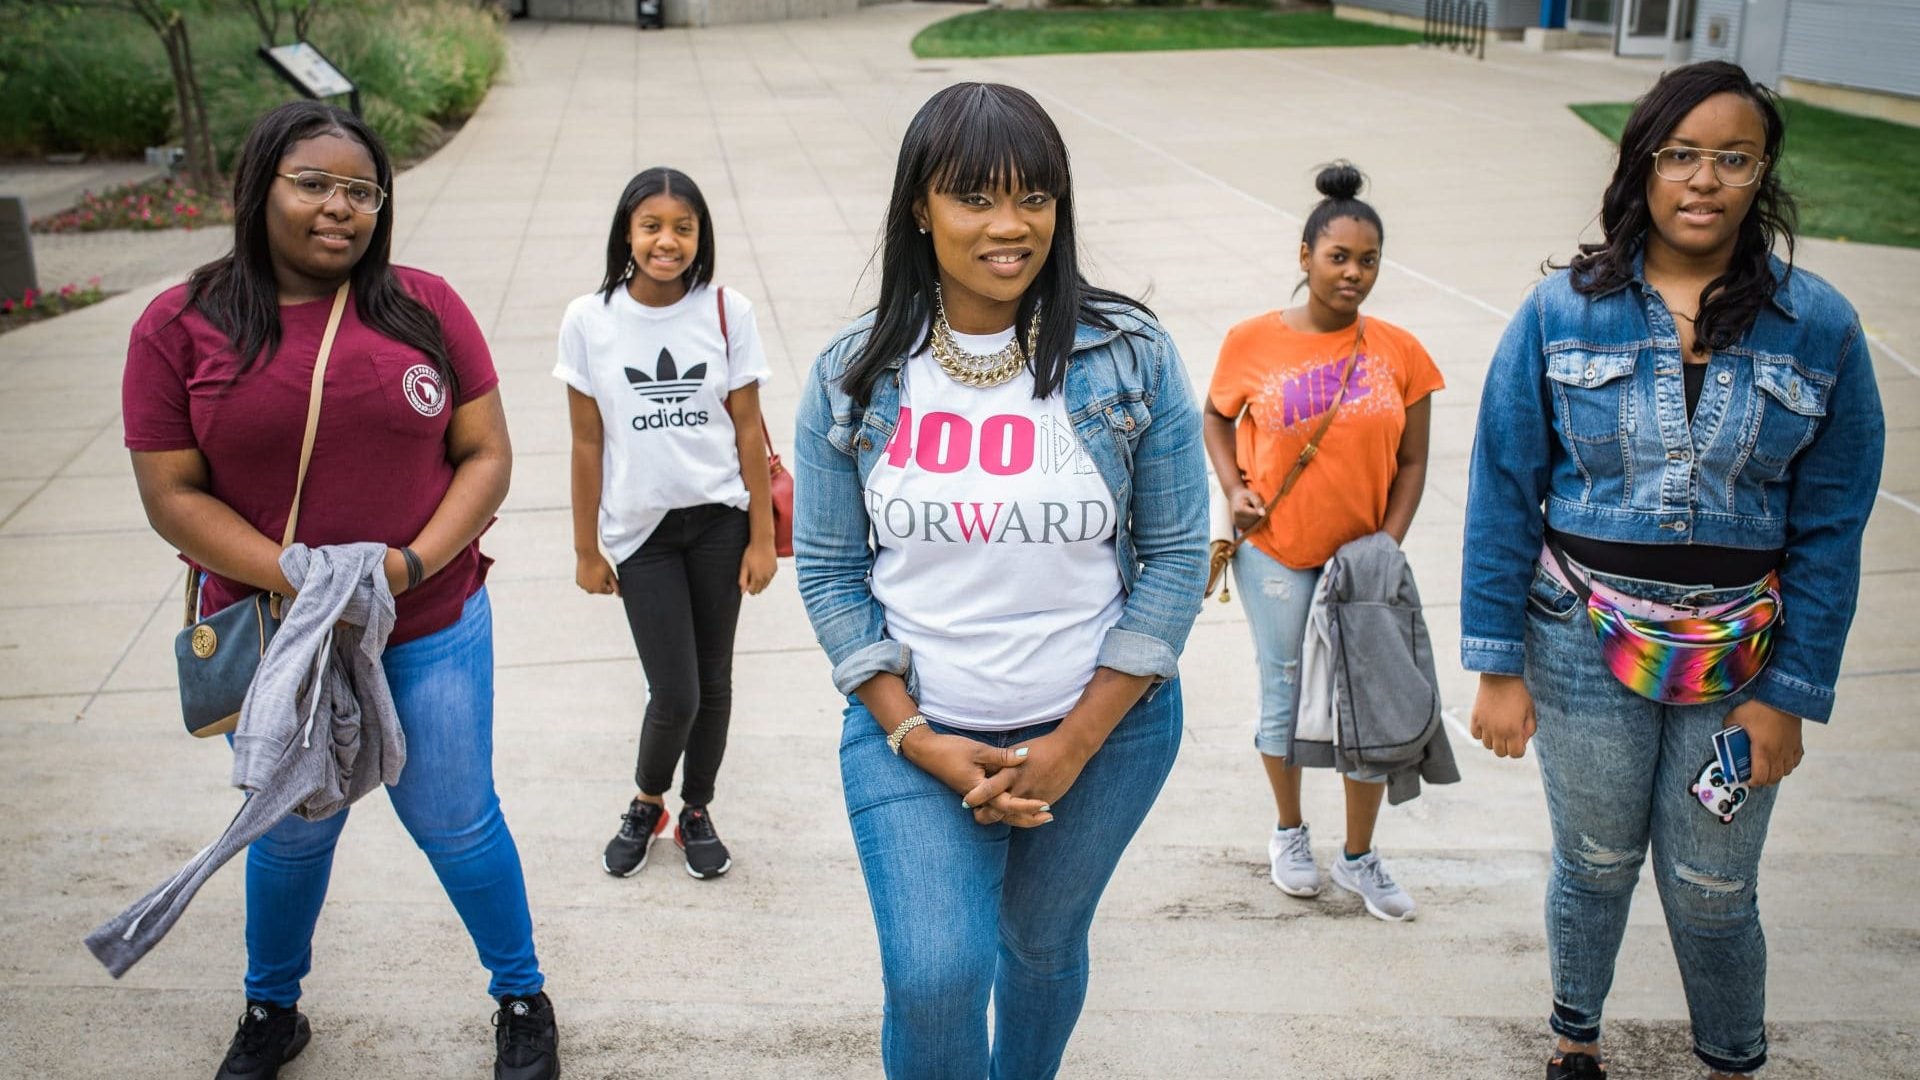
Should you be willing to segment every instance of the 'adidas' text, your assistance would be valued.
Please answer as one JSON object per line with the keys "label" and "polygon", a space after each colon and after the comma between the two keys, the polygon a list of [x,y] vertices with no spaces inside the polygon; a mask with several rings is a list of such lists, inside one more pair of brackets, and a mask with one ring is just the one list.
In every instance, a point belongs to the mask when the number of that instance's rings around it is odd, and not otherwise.
{"label": "'adidas' text", "polygon": [[705,425],[709,420],[709,414],[707,410],[690,411],[683,409],[677,409],[670,412],[662,411],[650,414],[635,416],[632,421],[633,428],[637,431]]}

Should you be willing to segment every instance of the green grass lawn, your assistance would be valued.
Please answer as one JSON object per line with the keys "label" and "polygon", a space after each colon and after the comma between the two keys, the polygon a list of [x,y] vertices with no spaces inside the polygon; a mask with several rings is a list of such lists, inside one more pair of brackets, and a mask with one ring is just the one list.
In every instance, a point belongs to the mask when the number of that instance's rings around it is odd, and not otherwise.
{"label": "green grass lawn", "polygon": [[[1920,128],[1838,112],[1791,100],[1782,100],[1787,132],[1780,176],[1800,207],[1801,234],[1832,239],[1920,248],[1920,138]],[[1575,114],[1616,142],[1631,110],[1631,105],[1606,103],[1571,105]]]}
{"label": "green grass lawn", "polygon": [[1287,12],[1250,8],[1173,9],[1131,8],[1123,9],[982,10],[950,18],[926,28],[911,43],[917,57],[978,57],[1067,53],[1274,47],[1393,45],[1419,42],[1419,33],[1336,19],[1328,12]]}

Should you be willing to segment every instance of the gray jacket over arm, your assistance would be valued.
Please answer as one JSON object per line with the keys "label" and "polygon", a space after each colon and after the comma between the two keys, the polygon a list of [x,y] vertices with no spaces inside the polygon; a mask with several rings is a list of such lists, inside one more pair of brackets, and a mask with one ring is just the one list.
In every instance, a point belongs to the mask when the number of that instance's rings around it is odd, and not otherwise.
{"label": "gray jacket over arm", "polygon": [[1441,716],[1441,701],[1430,641],[1411,567],[1393,536],[1381,531],[1343,545],[1328,563],[1316,590],[1315,605],[1324,608],[1337,713],[1334,743],[1294,740],[1288,758],[1299,765],[1332,766],[1349,775],[1386,775],[1389,801],[1396,805],[1419,796],[1421,780],[1439,785],[1461,780]]}
{"label": "gray jacket over arm", "polygon": [[283,552],[279,563],[296,591],[248,689],[233,742],[232,783],[249,795],[223,834],[145,897],[89,934],[85,944],[117,978],[148,952],[173,926],[204,882],[228,860],[293,812],[311,821],[330,817],[379,785],[397,783],[405,762],[405,743],[381,660],[395,620],[394,600],[384,574],[385,545],[364,543],[311,548],[296,544]]}

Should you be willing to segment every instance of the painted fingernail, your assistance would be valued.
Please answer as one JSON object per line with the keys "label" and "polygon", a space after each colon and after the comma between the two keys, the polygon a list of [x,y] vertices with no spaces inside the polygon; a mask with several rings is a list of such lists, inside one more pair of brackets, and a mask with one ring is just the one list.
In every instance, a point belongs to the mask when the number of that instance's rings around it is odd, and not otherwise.
{"label": "painted fingernail", "polygon": [[1021,747],[1015,750],[1015,756],[1019,758],[1024,758],[1028,756],[1029,748],[1025,747]]}
{"label": "painted fingernail", "polygon": [[1051,809],[1050,804],[1044,804],[1039,808],[1041,813],[1048,813]]}

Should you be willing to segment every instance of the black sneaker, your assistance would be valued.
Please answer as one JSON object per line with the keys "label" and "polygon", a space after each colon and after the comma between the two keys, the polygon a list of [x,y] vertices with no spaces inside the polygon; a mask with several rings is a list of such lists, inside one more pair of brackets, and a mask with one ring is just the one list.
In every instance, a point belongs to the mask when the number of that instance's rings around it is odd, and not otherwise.
{"label": "black sneaker", "polygon": [[283,1064],[298,1056],[310,1040],[311,1032],[308,1020],[295,1006],[282,1007],[260,1002],[249,1001],[215,1080],[274,1080]]}
{"label": "black sneaker", "polygon": [[684,851],[688,873],[696,879],[708,879],[725,874],[731,867],[730,854],[718,837],[706,808],[691,806],[683,808],[675,833],[675,843]]}
{"label": "black sneaker", "polygon": [[602,863],[603,868],[608,874],[624,878],[637,873],[646,863],[650,846],[657,835],[665,829],[668,819],[664,806],[635,798],[624,815],[617,835],[605,846]]}
{"label": "black sneaker", "polygon": [[556,1080],[560,1074],[557,1027],[551,1002],[543,991],[527,997],[502,997],[492,1021],[496,1030],[496,1049],[495,1080]]}
{"label": "black sneaker", "polygon": [[1547,1080],[1602,1080],[1606,1075],[1606,1066],[1595,1056],[1582,1052],[1558,1053],[1548,1061],[1546,1073]]}

